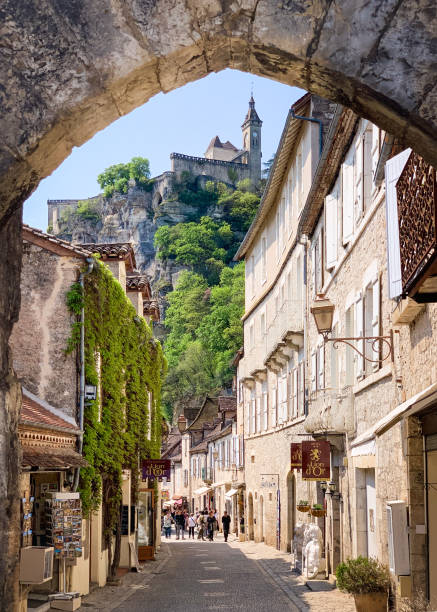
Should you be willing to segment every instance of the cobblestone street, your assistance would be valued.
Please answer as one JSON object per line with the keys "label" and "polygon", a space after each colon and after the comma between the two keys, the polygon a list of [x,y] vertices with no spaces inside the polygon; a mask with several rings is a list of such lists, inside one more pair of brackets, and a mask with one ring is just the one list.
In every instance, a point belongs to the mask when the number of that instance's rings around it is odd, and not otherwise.
{"label": "cobblestone street", "polygon": [[124,576],[120,586],[107,586],[95,591],[83,600],[81,610],[93,610],[127,612],[153,610],[171,610],[175,612],[217,610],[265,611],[269,610],[298,612],[321,610],[325,612],[352,612],[356,609],[352,598],[341,593],[326,581],[316,581],[310,584],[315,591],[307,586],[301,577],[292,573],[290,565],[290,556],[265,545],[252,542],[240,542],[234,539],[226,545],[220,535],[214,543],[191,540],[164,542],[156,561],[147,563],[141,573],[130,573]]}

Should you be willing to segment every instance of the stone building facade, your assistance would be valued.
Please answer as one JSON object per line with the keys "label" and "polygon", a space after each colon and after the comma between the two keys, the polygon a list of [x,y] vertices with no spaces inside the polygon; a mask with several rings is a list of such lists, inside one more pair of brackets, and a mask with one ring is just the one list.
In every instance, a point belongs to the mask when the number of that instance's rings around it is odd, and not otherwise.
{"label": "stone building facade", "polygon": [[[295,115],[310,117],[318,99],[304,98],[288,118],[260,209],[236,256],[246,260],[246,310],[244,316],[244,346],[237,359],[238,423],[245,436],[244,462],[246,537],[289,550],[294,529],[301,522],[316,521],[323,534],[322,566],[326,575],[333,574],[339,562],[360,555],[376,557],[390,567],[394,600],[399,607],[402,598],[424,594],[435,606],[437,570],[434,479],[437,459],[435,337],[436,266],[432,248],[417,268],[414,283],[406,285],[402,270],[408,265],[407,240],[398,236],[412,214],[428,217],[414,208],[415,198],[428,199],[428,206],[435,210],[435,172],[411,151],[405,151],[376,126],[340,107],[330,109],[320,158],[314,140],[306,152],[307,175],[298,160],[301,148],[314,126],[310,122],[296,119]],[[327,441],[330,450],[329,481],[303,481],[301,470],[290,468],[290,442]],[[334,306],[331,330],[324,336],[319,334],[311,311],[322,297]],[[296,508],[300,499],[321,506],[323,517],[310,519]],[[410,204],[401,218],[400,198],[409,196]],[[400,186],[409,181],[409,192],[400,196]]]}

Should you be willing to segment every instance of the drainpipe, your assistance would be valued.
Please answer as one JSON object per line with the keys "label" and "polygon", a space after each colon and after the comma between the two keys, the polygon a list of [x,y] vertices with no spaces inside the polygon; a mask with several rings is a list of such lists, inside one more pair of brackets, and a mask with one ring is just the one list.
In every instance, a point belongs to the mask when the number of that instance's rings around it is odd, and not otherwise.
{"label": "drainpipe", "polygon": [[[85,333],[84,329],[85,319],[85,314],[84,307],[81,308],[81,324],[80,347],[80,379],[79,402],[79,425],[80,431],[79,436],[78,453],[82,455],[83,445],[84,413],[85,393]],[[84,291],[84,278],[85,274],[89,274],[93,270],[94,262],[93,258],[87,258],[88,268],[86,271],[81,271],[79,278],[79,282],[83,296]],[[79,482],[80,468],[78,467],[75,472],[74,480],[72,490],[77,491]]]}
{"label": "drainpipe", "polygon": [[[303,270],[303,283],[304,305],[303,322],[304,342],[303,346],[304,352],[304,358],[305,380],[307,379],[308,365],[308,357],[307,353],[308,349],[308,342],[307,337],[308,331],[307,327],[308,307],[308,289],[307,266],[308,240],[308,236],[303,235],[299,242],[304,247]],[[305,409],[305,413],[307,415],[308,409],[306,389],[303,390],[305,395],[304,400],[306,404]]]}
{"label": "drainpipe", "polygon": [[323,124],[321,120],[314,118],[296,115],[292,107],[290,110],[291,116],[295,119],[307,121],[311,122],[316,123],[319,125],[319,158],[320,158],[322,154],[323,144]]}

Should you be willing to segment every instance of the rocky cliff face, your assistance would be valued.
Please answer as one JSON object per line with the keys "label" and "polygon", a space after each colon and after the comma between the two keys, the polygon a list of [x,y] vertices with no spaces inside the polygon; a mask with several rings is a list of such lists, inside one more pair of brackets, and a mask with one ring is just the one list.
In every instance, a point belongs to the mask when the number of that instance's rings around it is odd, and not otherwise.
{"label": "rocky cliff face", "polygon": [[211,206],[200,213],[197,207],[180,202],[172,188],[171,176],[161,176],[154,184],[150,192],[146,192],[133,185],[129,189],[127,194],[116,193],[110,198],[105,198],[101,195],[86,200],[88,207],[85,212],[78,212],[78,204],[85,201],[71,200],[52,200],[48,201],[49,215],[49,231],[61,238],[77,243],[98,243],[129,242],[133,243],[138,269],[149,276],[153,290],[163,295],[171,290],[184,267],[172,261],[163,262],[157,258],[154,243],[154,237],[158,228],[163,225],[173,225],[198,219],[201,215],[207,215],[217,220],[225,219],[224,211],[216,206]]}

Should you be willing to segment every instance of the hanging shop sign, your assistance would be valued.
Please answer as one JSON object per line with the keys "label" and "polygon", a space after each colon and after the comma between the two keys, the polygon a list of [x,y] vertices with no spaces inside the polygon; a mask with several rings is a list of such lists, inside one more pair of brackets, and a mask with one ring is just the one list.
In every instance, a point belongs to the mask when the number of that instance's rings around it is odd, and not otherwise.
{"label": "hanging shop sign", "polygon": [[142,461],[142,479],[144,480],[148,479],[152,480],[156,479],[161,482],[164,477],[170,482],[171,460],[152,459],[148,459]]}
{"label": "hanging shop sign", "polygon": [[302,467],[302,448],[301,443],[291,443],[291,469],[301,469]]}
{"label": "hanging shop sign", "polygon": [[307,442],[302,442],[302,479],[309,481],[330,481],[330,443],[327,441],[309,441]]}

